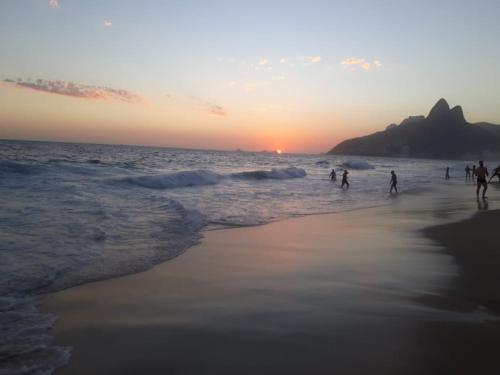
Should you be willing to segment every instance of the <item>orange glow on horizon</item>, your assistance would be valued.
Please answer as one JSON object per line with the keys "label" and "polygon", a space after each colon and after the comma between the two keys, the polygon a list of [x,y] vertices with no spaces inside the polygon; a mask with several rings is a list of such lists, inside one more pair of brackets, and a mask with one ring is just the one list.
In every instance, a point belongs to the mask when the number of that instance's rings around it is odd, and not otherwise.
{"label": "orange glow on horizon", "polygon": [[252,151],[269,150],[279,155],[285,152],[300,153],[310,153],[325,152],[344,139],[368,133],[373,129],[361,128],[347,130],[343,123],[365,123],[365,119],[354,119],[343,114],[331,113],[317,113],[295,110],[273,112],[234,106],[226,112],[215,117],[211,103],[197,100],[148,99],[148,105],[131,105],[117,101],[92,101],[66,96],[47,94],[32,90],[23,90],[0,84],[0,102],[5,105],[0,108],[0,138],[119,144],[133,144],[149,146],[230,150],[239,149]]}

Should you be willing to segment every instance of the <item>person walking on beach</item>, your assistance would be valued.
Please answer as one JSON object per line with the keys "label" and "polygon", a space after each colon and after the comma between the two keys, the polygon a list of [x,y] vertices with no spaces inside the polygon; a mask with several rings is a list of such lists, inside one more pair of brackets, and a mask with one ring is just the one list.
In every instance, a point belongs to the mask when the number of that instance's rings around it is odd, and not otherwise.
{"label": "person walking on beach", "polygon": [[476,170],[476,166],[474,165],[473,164],[472,171],[472,179],[474,183],[475,180]]}
{"label": "person walking on beach", "polygon": [[491,181],[496,175],[498,178],[500,183],[500,166],[497,166],[493,171],[493,172],[488,182],[489,183],[491,183]]}
{"label": "person walking on beach", "polygon": [[348,189],[349,187],[349,182],[347,181],[347,177],[349,172],[346,170],[345,169],[342,175],[342,179],[341,188],[342,188],[346,185]]}
{"label": "person walking on beach", "polygon": [[484,165],[483,161],[479,161],[479,167],[475,170],[475,174],[477,177],[477,184],[476,195],[479,196],[480,188],[483,187],[482,198],[486,198],[485,194],[487,190],[488,186],[486,179],[487,176],[489,176],[487,168]]}
{"label": "person walking on beach", "polygon": [[390,192],[391,194],[393,190],[394,189],[396,193],[398,192],[397,187],[397,176],[394,171],[393,169],[391,172],[390,189],[389,193]]}
{"label": "person walking on beach", "polygon": [[334,169],[332,169],[332,170],[329,176],[330,176],[331,180],[331,181],[335,182],[336,180],[336,173]]}
{"label": "person walking on beach", "polygon": [[466,176],[466,180],[469,180],[471,177],[471,169],[468,164],[465,169]]}
{"label": "person walking on beach", "polygon": [[448,166],[446,169],[445,179],[447,180],[450,179],[449,171],[450,169]]}

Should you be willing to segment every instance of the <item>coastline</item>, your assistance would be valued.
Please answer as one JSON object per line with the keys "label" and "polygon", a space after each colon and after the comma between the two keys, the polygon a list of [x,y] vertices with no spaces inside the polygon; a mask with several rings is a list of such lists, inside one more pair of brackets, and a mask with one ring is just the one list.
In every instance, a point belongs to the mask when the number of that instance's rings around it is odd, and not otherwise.
{"label": "coastline", "polygon": [[[41,298],[43,310],[58,315],[59,320],[53,331],[56,344],[74,347],[70,363],[55,373],[59,374],[98,373],[232,373],[328,373],[355,374],[374,370],[387,374],[423,374],[468,367],[466,358],[450,361],[443,346],[433,353],[437,342],[455,350],[451,353],[475,352],[470,362],[480,359],[493,370],[499,368],[484,342],[497,342],[496,326],[483,308],[477,309],[471,294],[452,292],[463,288],[460,268],[463,264],[455,254],[443,251],[449,244],[439,240],[436,233],[455,233],[462,220],[483,220],[484,215],[468,216],[477,208],[471,187],[447,187],[438,194],[399,195],[391,205],[335,214],[303,217],[256,227],[229,229],[206,232],[202,241],[181,256],[142,273],[80,286]],[[484,344],[474,348],[466,338],[468,334]],[[494,189],[490,205],[492,209],[498,206]],[[492,211],[490,221],[499,216],[499,211]],[[463,343],[459,345],[455,335],[462,337]],[[421,235],[431,233],[432,241]]]}

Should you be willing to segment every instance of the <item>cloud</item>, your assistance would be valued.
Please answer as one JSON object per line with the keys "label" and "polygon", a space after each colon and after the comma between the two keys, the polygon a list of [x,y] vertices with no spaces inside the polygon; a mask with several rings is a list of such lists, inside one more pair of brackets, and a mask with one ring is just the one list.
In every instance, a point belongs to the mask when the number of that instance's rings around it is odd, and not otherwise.
{"label": "cloud", "polygon": [[342,65],[359,65],[364,63],[365,61],[365,60],[361,58],[352,57],[346,59],[341,62]]}
{"label": "cloud", "polygon": [[128,91],[109,87],[85,85],[72,82],[57,80],[46,80],[40,79],[34,80],[17,78],[19,79],[8,79],[4,79],[4,82],[19,88],[30,89],[47,93],[62,95],[76,98],[98,100],[116,100],[129,103],[134,103],[143,102],[143,99],[138,95]]}
{"label": "cloud", "polygon": [[261,58],[258,63],[258,65],[262,65],[263,66],[268,64],[270,62],[265,58]]}
{"label": "cloud", "polygon": [[113,24],[111,20],[104,20],[104,22],[103,23],[106,28],[108,28],[112,27]]}
{"label": "cloud", "polygon": [[53,8],[58,8],[59,6],[59,0],[49,0],[48,3],[49,6]]}
{"label": "cloud", "polygon": [[315,56],[309,56],[305,57],[305,60],[312,63],[319,63],[321,60],[321,56],[317,55]]}
{"label": "cloud", "polygon": [[373,68],[379,68],[383,65],[382,64],[379,60],[374,60],[371,62],[364,59],[365,58],[363,58],[352,57],[344,59],[340,64],[346,67],[350,67],[354,70],[358,67],[359,67],[365,70],[369,70]]}
{"label": "cloud", "polygon": [[210,114],[220,116],[226,116],[227,114],[225,108],[219,105],[210,102],[195,96],[189,95],[183,95],[167,93],[163,96],[171,103],[175,105],[178,105],[192,109],[194,107],[195,109],[210,113]]}
{"label": "cloud", "polygon": [[215,115],[224,116],[226,115],[226,112],[224,108],[218,105],[214,105],[209,103],[205,103],[209,106],[208,107],[209,112]]}
{"label": "cloud", "polygon": [[279,61],[280,63],[284,64],[288,61],[284,58],[281,58]]}

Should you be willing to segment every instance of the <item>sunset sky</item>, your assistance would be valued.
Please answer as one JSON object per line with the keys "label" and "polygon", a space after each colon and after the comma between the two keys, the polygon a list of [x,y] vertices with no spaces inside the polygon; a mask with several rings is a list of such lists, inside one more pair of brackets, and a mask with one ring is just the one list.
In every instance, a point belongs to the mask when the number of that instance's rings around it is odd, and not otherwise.
{"label": "sunset sky", "polygon": [[271,150],[279,148],[289,152],[325,152],[341,140],[379,130],[410,115],[425,114],[440,97],[445,97],[451,105],[462,105],[467,120],[500,123],[500,1],[376,1],[243,1],[15,0],[1,0],[0,8],[0,138],[132,144],[219,149]]}

